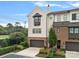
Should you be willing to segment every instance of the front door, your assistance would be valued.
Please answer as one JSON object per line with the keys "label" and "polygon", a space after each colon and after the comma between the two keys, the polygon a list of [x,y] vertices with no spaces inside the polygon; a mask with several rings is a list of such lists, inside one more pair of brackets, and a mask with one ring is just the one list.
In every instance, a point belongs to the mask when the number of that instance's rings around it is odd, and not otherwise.
{"label": "front door", "polygon": [[60,49],[61,41],[59,39],[57,42],[57,48]]}

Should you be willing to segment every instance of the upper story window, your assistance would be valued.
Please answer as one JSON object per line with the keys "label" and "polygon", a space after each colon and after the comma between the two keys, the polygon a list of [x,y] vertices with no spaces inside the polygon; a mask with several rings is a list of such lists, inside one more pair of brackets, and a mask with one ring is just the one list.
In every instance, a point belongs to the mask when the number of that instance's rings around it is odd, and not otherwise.
{"label": "upper story window", "polygon": [[72,16],[72,20],[79,20],[79,13],[73,13]]}
{"label": "upper story window", "polygon": [[67,21],[67,14],[64,14],[63,17],[63,21]]}
{"label": "upper story window", "polygon": [[38,13],[37,13],[33,16],[34,20],[34,26],[40,26],[41,22],[41,15]]}
{"label": "upper story window", "polygon": [[76,19],[79,20],[79,13],[76,14]]}
{"label": "upper story window", "polygon": [[61,21],[61,15],[57,15],[57,21]]}
{"label": "upper story window", "polygon": [[41,29],[39,28],[33,28],[33,33],[41,33]]}

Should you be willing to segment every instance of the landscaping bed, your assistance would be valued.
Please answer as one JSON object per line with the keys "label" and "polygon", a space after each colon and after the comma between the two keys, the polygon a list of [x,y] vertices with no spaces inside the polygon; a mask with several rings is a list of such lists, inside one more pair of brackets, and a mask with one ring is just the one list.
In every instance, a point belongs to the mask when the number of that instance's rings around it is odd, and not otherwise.
{"label": "landscaping bed", "polygon": [[38,53],[36,56],[46,58],[65,58],[65,50],[64,49],[60,49],[59,54],[57,53],[57,49],[49,48],[45,48],[47,49],[44,48],[40,49],[39,55]]}
{"label": "landscaping bed", "polygon": [[65,49],[59,49],[59,52],[56,48],[56,50],[54,49],[53,48],[47,57],[48,58],[65,58]]}
{"label": "landscaping bed", "polygon": [[50,49],[48,48],[44,48],[40,49],[39,55],[38,53],[36,56],[41,57],[42,57],[46,58],[48,55],[50,51]]}

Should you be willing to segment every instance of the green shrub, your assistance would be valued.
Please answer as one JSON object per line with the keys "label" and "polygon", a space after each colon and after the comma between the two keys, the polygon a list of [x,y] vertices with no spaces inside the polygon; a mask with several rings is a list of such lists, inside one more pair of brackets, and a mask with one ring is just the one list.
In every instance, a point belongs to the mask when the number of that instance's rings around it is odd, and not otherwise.
{"label": "green shrub", "polygon": [[6,39],[4,39],[0,41],[0,46],[3,47],[7,47],[8,45],[8,43]]}
{"label": "green shrub", "polygon": [[38,53],[43,54],[48,54],[49,53],[49,49],[45,49],[44,48],[40,49],[40,52]]}
{"label": "green shrub", "polygon": [[25,48],[21,45],[16,45],[15,49],[17,50],[21,50]]}
{"label": "green shrub", "polygon": [[60,50],[65,52],[65,49],[64,48],[60,48],[62,49]]}
{"label": "green shrub", "polygon": [[26,42],[22,42],[19,44],[25,47],[25,48],[28,47],[28,43],[25,41]]}
{"label": "green shrub", "polygon": [[63,47],[61,50],[61,54],[59,54],[63,57],[65,57],[65,49]]}
{"label": "green shrub", "polygon": [[54,57],[54,53],[52,52],[51,51],[48,55],[48,58],[50,58]]}
{"label": "green shrub", "polygon": [[11,45],[18,44],[24,41],[25,39],[25,35],[21,32],[15,32],[10,34],[10,38],[11,40],[10,39]]}
{"label": "green shrub", "polygon": [[0,48],[0,55],[7,53],[8,53],[15,50],[15,46],[7,46],[9,47]]}
{"label": "green shrub", "polygon": [[47,57],[49,58],[53,58],[55,55],[56,51],[53,49],[51,49],[51,50]]}

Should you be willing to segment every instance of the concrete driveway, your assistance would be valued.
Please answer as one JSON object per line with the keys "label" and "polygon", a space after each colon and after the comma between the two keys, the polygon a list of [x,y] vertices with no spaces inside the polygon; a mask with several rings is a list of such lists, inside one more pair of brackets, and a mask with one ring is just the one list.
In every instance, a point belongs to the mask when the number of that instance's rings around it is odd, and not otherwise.
{"label": "concrete driveway", "polygon": [[40,48],[32,47],[30,47],[28,48],[16,53],[15,52],[11,53],[1,56],[1,58],[31,58],[34,57],[32,58],[36,57],[35,54],[36,56],[39,52]]}
{"label": "concrete driveway", "polygon": [[66,51],[66,56],[65,54],[66,58],[79,58],[79,52],[73,51]]}
{"label": "concrete driveway", "polygon": [[35,54],[36,56],[39,52],[40,48],[33,47],[29,47],[31,48],[28,48],[24,50],[17,53],[15,54],[20,55],[26,56],[35,57]]}

